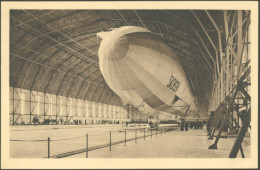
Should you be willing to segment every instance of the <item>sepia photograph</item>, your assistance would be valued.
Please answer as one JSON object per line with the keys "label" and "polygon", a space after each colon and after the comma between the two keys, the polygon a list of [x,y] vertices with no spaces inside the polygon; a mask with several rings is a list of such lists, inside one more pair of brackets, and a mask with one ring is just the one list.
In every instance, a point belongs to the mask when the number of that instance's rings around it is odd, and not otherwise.
{"label": "sepia photograph", "polygon": [[[2,4],[1,21],[2,46],[1,89],[1,130],[1,144],[2,166],[9,168],[85,168],[114,168],[201,168],[238,167],[257,168],[258,150],[258,108],[257,104],[258,50],[257,38],[258,32],[258,2],[251,2],[244,6],[245,2],[226,2],[235,6],[220,5],[221,1],[214,3],[198,1],[182,3],[178,2],[143,2],[141,6],[136,2],[105,2],[71,2],[18,2],[6,2]],[[71,165],[73,161],[77,162],[75,166]],[[186,165],[188,159],[191,165]]]}

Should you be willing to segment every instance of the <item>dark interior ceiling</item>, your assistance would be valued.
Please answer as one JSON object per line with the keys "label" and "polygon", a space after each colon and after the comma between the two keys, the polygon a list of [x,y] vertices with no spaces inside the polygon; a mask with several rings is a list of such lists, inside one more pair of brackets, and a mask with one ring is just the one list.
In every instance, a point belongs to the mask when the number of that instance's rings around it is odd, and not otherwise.
{"label": "dark interior ceiling", "polygon": [[[214,62],[216,54],[211,42],[203,30],[203,26],[207,31],[213,42],[218,48],[218,35],[210,17],[215,21],[220,30],[224,30],[224,26],[223,11],[158,10],[10,10],[10,86],[20,88],[76,98],[89,100],[109,104],[118,105],[122,105],[121,101],[117,95],[108,87],[99,69],[98,58],[97,54],[99,46],[101,40],[96,36],[96,33],[107,29],[130,25],[145,27],[163,38],[168,45],[178,54],[191,86],[194,95],[198,96],[200,104],[206,106],[209,100],[213,83]],[[229,14],[235,11],[229,11]]]}

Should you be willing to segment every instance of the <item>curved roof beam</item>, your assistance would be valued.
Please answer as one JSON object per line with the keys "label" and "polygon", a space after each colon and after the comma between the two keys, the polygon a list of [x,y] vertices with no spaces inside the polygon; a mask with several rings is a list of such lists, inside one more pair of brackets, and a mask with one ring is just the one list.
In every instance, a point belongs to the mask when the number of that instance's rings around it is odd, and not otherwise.
{"label": "curved roof beam", "polygon": [[192,13],[201,27],[208,38],[208,39],[213,47],[216,52],[217,50],[217,49],[214,43],[208,33],[200,20],[195,12],[191,10]]}
{"label": "curved roof beam", "polygon": [[69,37],[65,34],[53,27],[47,23],[43,21],[34,15],[29,12],[25,10],[24,9],[25,12],[35,18],[39,21],[51,28],[57,32],[61,34],[65,37],[69,39],[75,43],[83,48],[84,48],[91,53],[95,55],[98,55],[96,53],[89,49],[84,46],[73,39]]}
{"label": "curved roof beam", "polygon": [[[32,62],[36,64],[41,65],[45,67],[49,68],[53,70],[57,70],[55,71],[60,72],[74,77],[78,77],[79,79],[83,79],[84,81],[84,78],[80,77],[77,76],[69,73],[66,73],[66,72],[55,68],[41,63],[37,62],[21,56],[16,54],[11,53],[9,54],[19,58],[26,60],[30,62]],[[91,82],[99,86],[104,87],[106,86],[104,86],[99,84],[100,83],[95,83],[89,80],[87,80],[85,81]],[[110,88],[108,87],[106,87],[106,88]]]}
{"label": "curved roof beam", "polygon": [[[67,64],[66,65],[64,61],[60,61],[52,58],[52,56],[48,56],[44,54],[41,54],[41,53],[26,47],[23,48],[25,49],[32,52],[36,54],[38,54],[38,55],[35,60],[36,60],[41,56],[42,56],[49,59],[51,61],[57,62],[58,63],[69,68],[72,68],[78,71],[77,74],[80,74],[86,70],[82,69],[79,69],[73,66]],[[21,45],[16,44],[16,45],[21,46]],[[43,64],[42,62],[41,64]]]}
{"label": "curved roof beam", "polygon": [[[167,27],[178,31],[179,32],[183,33],[184,35],[188,36],[194,41],[195,41],[189,34],[184,32],[179,29],[177,29],[177,28],[170,25],[161,21],[144,21],[148,23],[153,23],[158,25],[159,24],[163,25]],[[108,19],[112,21],[121,21],[124,19],[115,19],[108,17],[105,18]],[[155,32],[153,33],[160,34],[170,35],[171,34],[163,33],[159,30],[161,32]],[[127,22],[141,22],[138,20],[130,20]],[[173,37],[175,38],[180,40],[180,38],[178,37]],[[184,41],[182,42],[186,42],[188,41]]]}
{"label": "curved roof beam", "polygon": [[[60,42],[46,34],[41,32],[41,31],[38,30],[27,24],[25,24],[26,26],[35,31],[45,36],[59,44],[71,50],[72,51],[73,51],[79,55],[84,57],[82,58],[86,58],[86,56],[84,54],[80,53],[72,48],[67,46],[67,45],[64,44]],[[18,22],[25,23],[21,21],[20,20],[15,18],[16,17],[9,16],[15,20],[17,20]],[[87,59],[91,61],[96,64],[97,64],[96,61],[93,60],[87,57]],[[96,53],[95,55],[97,55]],[[96,65],[95,67],[97,67]]]}
{"label": "curved roof beam", "polygon": [[[83,59],[78,57],[77,55],[71,54],[71,52],[69,52],[59,47],[54,47],[56,48],[60,49],[59,50],[72,55],[70,56],[73,57],[74,57],[80,60],[85,62],[87,64],[94,67],[94,68],[99,69],[98,67],[91,64],[87,61],[83,60]],[[51,45],[49,46],[43,53],[50,48],[54,46],[59,45],[59,43],[55,43],[57,44]],[[36,51],[34,50],[31,52],[38,53],[39,55],[43,55],[45,54],[41,54],[42,52],[40,53]],[[45,44],[47,42],[49,44],[46,40],[45,40],[39,39],[45,42],[42,44]],[[22,46],[23,48],[31,51],[31,49],[27,48],[23,46]],[[20,46],[22,45],[17,44],[16,45]],[[81,50],[78,50],[79,53]],[[37,36],[38,38],[41,36]],[[27,31],[22,30],[25,32]],[[48,56],[45,55],[47,58]]]}
{"label": "curved roof beam", "polygon": [[47,71],[51,68],[47,68],[44,74],[42,79],[41,80],[40,85],[38,87],[37,92],[38,92],[45,78]]}
{"label": "curved roof beam", "polygon": [[[42,35],[37,36],[33,36],[35,37],[33,38],[23,46],[28,46],[30,44],[35,40],[38,38],[38,39],[43,40],[39,38],[44,36],[46,36],[42,34]],[[83,39],[77,40],[78,41],[84,41],[88,39],[93,38],[93,36],[88,36],[90,37],[81,38]],[[69,43],[74,43],[69,39],[65,41],[63,41],[64,44]],[[57,42],[56,44],[52,45],[51,44],[49,48],[48,46],[48,49],[44,50],[46,51],[50,48],[59,45]],[[52,31],[45,33],[47,35],[57,32],[55,31]],[[78,35],[74,37],[78,37],[76,38],[81,37],[82,37],[86,35],[86,34],[82,35]],[[17,53],[24,48],[22,47],[19,49],[18,49],[16,53]],[[69,25],[66,26],[62,28],[70,27],[69,26]],[[28,33],[26,32],[25,32],[26,34]]]}
{"label": "curved roof beam", "polygon": [[[82,80],[82,82],[80,86],[78,86],[78,87],[75,91],[76,96],[75,94],[74,97],[74,98],[78,99],[78,95],[79,95],[82,88],[86,81],[86,79],[84,80]],[[76,92],[77,92],[77,93],[76,94]]]}
{"label": "curved roof beam", "polygon": [[129,27],[130,25],[125,18],[118,9],[117,11],[118,13],[122,18]]}
{"label": "curved roof beam", "polygon": [[[212,23],[216,29],[218,33],[218,37],[219,47],[220,62],[222,62],[223,57],[222,53],[223,55],[222,47],[221,32],[215,21],[208,11],[206,9],[205,13],[206,12]],[[222,69],[223,67],[223,65],[221,64],[219,64]],[[224,68],[223,70],[225,70]],[[218,67],[219,69],[219,66]]]}
{"label": "curved roof beam", "polygon": [[147,29],[147,27],[144,23],[136,10],[134,10],[135,13],[138,18],[144,27]]}
{"label": "curved roof beam", "polygon": [[190,28],[194,31],[200,40],[203,46],[212,60],[215,65],[215,61],[208,49],[203,40],[196,29],[188,22],[182,18],[172,14],[166,11],[160,11],[162,12],[172,16],[188,24]]}

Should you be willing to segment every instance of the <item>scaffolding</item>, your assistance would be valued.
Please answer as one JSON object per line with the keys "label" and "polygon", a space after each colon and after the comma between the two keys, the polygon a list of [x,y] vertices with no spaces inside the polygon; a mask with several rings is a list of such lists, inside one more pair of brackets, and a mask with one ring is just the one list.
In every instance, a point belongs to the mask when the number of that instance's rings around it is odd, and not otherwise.
{"label": "scaffolding", "polygon": [[[243,11],[240,10],[236,11],[224,11],[224,36],[213,19],[209,16],[218,33],[219,41],[219,47],[216,51],[216,68],[214,74],[215,79],[214,82],[214,87],[212,91],[211,98],[209,105],[209,110],[212,113],[209,120],[210,127],[208,129],[209,139],[213,139],[215,131],[218,129],[218,133],[215,140],[214,144],[209,147],[209,149],[217,149],[218,142],[223,131],[227,131],[230,134],[237,134],[237,138],[230,153],[229,157],[236,157],[238,150],[240,150],[243,158],[245,156],[241,144],[250,126],[251,102],[250,92],[251,80],[250,75],[251,71],[250,56],[250,11]],[[220,39],[224,37],[224,41]]]}

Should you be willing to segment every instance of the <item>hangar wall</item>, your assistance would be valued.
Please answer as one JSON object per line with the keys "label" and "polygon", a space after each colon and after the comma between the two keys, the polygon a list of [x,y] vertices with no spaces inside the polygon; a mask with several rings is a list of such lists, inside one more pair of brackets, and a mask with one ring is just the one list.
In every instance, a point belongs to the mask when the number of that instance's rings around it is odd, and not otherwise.
{"label": "hangar wall", "polygon": [[10,87],[10,124],[28,124],[32,123],[34,117],[38,118],[40,123],[43,123],[44,120],[54,120],[61,124],[92,124],[115,123],[123,123],[130,120],[128,118],[126,109],[122,107],[118,106],[105,104],[79,99],[61,96],[56,96],[56,95],[23,89]]}

